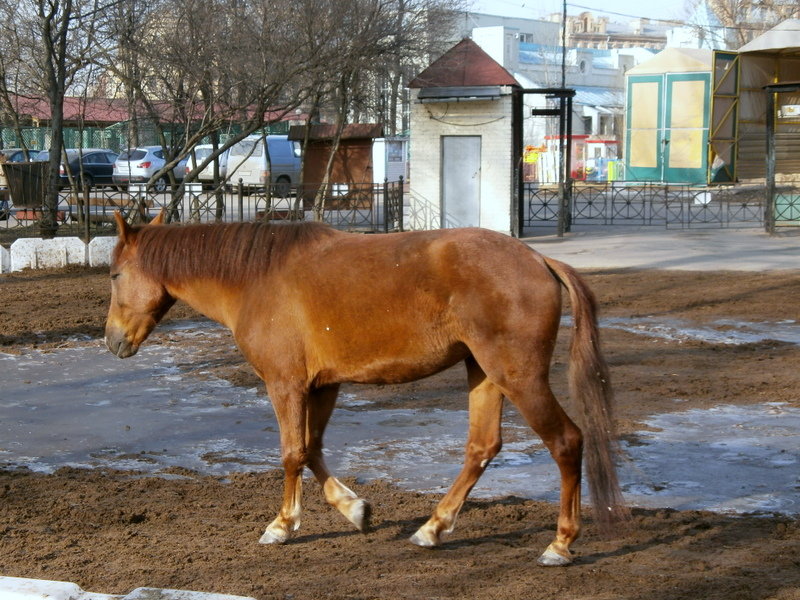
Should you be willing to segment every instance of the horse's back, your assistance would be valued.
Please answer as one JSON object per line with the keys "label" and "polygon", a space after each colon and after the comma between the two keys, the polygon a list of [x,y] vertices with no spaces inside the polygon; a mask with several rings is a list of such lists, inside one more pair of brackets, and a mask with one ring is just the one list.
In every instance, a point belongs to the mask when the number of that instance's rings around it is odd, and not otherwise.
{"label": "horse's back", "polygon": [[327,240],[314,256],[304,256],[293,268],[289,280],[294,287],[301,280],[306,301],[319,308],[319,304],[340,308],[353,302],[364,310],[384,310],[385,306],[407,307],[416,311],[446,311],[475,302],[482,304],[484,310],[510,309],[514,304],[541,303],[548,297],[555,295],[560,303],[559,284],[540,255],[520,241],[499,233],[477,228],[411,232],[374,236],[343,234]]}

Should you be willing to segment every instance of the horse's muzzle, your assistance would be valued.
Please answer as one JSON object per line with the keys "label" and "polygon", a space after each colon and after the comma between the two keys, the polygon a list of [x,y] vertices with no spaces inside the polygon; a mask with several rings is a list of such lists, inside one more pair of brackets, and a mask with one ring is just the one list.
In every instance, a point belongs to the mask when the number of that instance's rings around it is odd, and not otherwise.
{"label": "horse's muzzle", "polygon": [[106,345],[110,352],[111,352],[119,358],[127,358],[136,354],[139,348],[136,344],[135,346],[125,339],[124,335],[116,335],[106,332],[105,341]]}

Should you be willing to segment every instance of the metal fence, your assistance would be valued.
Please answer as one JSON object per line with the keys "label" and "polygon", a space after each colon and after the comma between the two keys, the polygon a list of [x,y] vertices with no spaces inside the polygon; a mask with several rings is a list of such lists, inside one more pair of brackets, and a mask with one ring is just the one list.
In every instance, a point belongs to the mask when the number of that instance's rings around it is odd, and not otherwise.
{"label": "metal fence", "polygon": [[[565,188],[566,225],[623,225],[656,226],[669,228],[734,227],[764,227],[766,187],[729,187],[711,188],[677,184],[617,182],[587,183],[574,181],[570,187]],[[525,184],[522,215],[523,228],[557,226],[562,193],[557,185]]]}
{"label": "metal fence", "polygon": [[775,186],[773,203],[775,216],[774,226],[800,226],[800,184],[786,185]]}
{"label": "metal fence", "polygon": [[[263,188],[248,188],[240,184],[232,188],[205,189],[201,184],[187,184],[170,193],[158,193],[144,185],[132,184],[120,190],[112,186],[65,192],[61,194],[57,214],[59,236],[78,236],[87,240],[98,235],[114,235],[114,212],[118,211],[131,223],[146,221],[165,208],[169,222],[209,222],[264,221],[275,222],[313,220],[318,212],[322,221],[338,229],[365,233],[399,231],[403,229],[403,197],[404,181],[393,181],[380,184],[308,184],[292,189],[288,195],[282,187],[274,185]],[[0,243],[7,243],[21,237],[40,237],[41,209],[16,207],[12,205],[0,218]]]}

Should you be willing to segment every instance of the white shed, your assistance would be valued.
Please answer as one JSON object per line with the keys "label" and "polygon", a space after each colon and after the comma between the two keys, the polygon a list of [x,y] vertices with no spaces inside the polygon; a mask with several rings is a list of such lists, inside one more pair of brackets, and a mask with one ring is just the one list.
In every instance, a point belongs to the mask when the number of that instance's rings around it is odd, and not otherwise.
{"label": "white shed", "polygon": [[412,95],[410,149],[410,229],[421,229],[478,226],[506,233],[511,233],[513,208],[513,160],[512,91],[519,86],[512,75],[470,39],[464,39],[417,76],[409,85]]}

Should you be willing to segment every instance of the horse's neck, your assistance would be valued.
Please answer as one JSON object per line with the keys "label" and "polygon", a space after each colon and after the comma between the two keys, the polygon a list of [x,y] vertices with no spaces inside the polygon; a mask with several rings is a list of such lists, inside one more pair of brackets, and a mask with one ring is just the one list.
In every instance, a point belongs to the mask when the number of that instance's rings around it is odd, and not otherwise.
{"label": "horse's neck", "polygon": [[217,280],[207,279],[193,279],[182,283],[168,286],[167,290],[174,297],[184,302],[200,313],[232,329],[241,304],[241,289]]}

